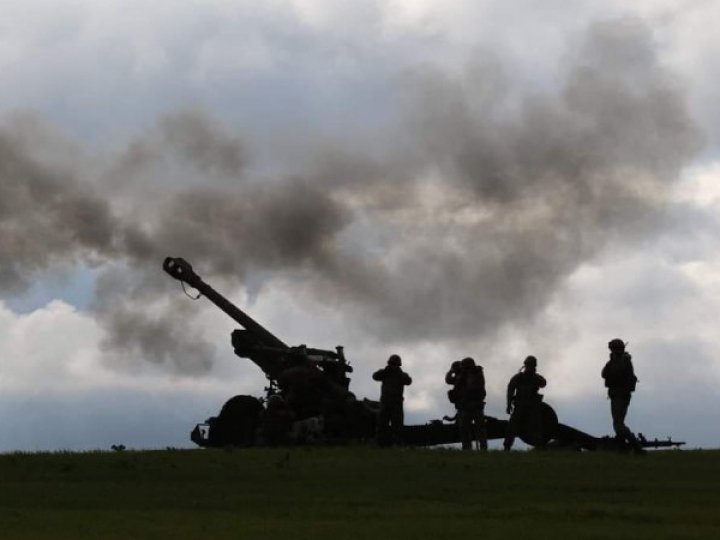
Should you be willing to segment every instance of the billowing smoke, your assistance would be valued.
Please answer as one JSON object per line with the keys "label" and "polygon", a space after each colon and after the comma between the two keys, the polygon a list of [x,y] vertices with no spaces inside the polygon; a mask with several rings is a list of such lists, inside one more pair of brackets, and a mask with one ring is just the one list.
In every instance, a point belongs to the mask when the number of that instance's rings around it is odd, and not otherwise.
{"label": "billowing smoke", "polygon": [[[3,203],[0,236],[3,248],[0,263],[0,286],[5,291],[22,292],[42,270],[61,264],[81,264],[103,267],[92,308],[107,333],[105,344],[109,354],[121,351],[126,358],[138,358],[184,373],[199,373],[211,368],[214,347],[192,328],[193,309],[178,298],[172,282],[159,268],[166,255],[177,254],[203,262],[203,271],[218,276],[230,276],[242,280],[249,269],[281,270],[311,266],[331,256],[332,238],[344,222],[337,204],[322,190],[300,178],[267,185],[242,178],[242,148],[208,119],[195,111],[162,118],[155,132],[137,139],[94,180],[85,179],[81,171],[91,163],[81,160],[61,168],[34,155],[57,154],[50,148],[38,148],[21,137],[37,119],[16,119],[0,133],[0,193]],[[218,174],[232,186],[198,186],[188,179],[197,173]],[[168,173],[167,160],[172,173],[183,172],[186,177],[176,176],[177,185],[151,175]]]}
{"label": "billowing smoke", "polygon": [[681,89],[659,63],[649,30],[634,20],[621,20],[593,25],[575,53],[571,53],[564,81],[556,94],[525,95],[511,89],[499,65],[482,57],[462,76],[425,71],[414,77],[417,105],[410,124],[420,136],[422,169],[429,178],[404,205],[373,217],[394,230],[392,256],[384,261],[382,277],[374,282],[373,308],[383,315],[376,329],[402,338],[483,336],[505,323],[531,319],[568,274],[610,243],[634,242],[657,230],[665,213],[669,187],[698,148],[701,140],[686,110]]}
{"label": "billowing smoke", "polygon": [[487,336],[504,325],[531,321],[571,271],[606,247],[620,242],[630,245],[656,231],[663,218],[668,189],[699,146],[699,138],[685,107],[683,92],[658,62],[651,35],[639,22],[625,20],[596,24],[568,56],[562,84],[542,94],[528,94],[514,87],[499,63],[476,57],[460,75],[433,68],[416,69],[402,84],[410,106],[398,126],[397,148],[387,148],[383,159],[364,152],[361,145],[318,152],[314,164],[287,176],[266,175],[248,167],[248,153],[240,137],[198,111],[171,114],[113,158],[88,159],[81,150],[53,152],[47,138],[29,137],[21,121],[8,122],[0,134],[0,288],[19,293],[43,271],[58,265],[82,264],[104,268],[93,309],[107,332],[106,347],[185,373],[203,372],[212,364],[213,347],[187,328],[194,311],[170,298],[172,281],[158,269],[164,255],[181,255],[196,263],[204,276],[242,283],[255,271],[269,279],[288,276],[310,285],[324,301],[342,303],[344,311],[382,339],[393,342]]}

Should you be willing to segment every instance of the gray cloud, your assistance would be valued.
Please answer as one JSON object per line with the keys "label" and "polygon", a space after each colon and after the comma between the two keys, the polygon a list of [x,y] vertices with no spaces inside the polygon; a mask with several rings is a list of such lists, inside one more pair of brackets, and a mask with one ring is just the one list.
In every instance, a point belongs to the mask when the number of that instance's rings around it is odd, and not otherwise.
{"label": "gray cloud", "polygon": [[[386,264],[373,282],[379,294],[369,296],[378,321],[376,329],[404,339],[483,335],[503,324],[533,316],[570,272],[609,243],[633,242],[657,232],[665,215],[669,188],[700,146],[700,137],[685,106],[683,94],[659,62],[649,29],[635,19],[621,19],[593,25],[576,51],[570,55],[564,84],[557,95],[519,95],[505,84],[501,70],[492,62],[484,62],[461,79],[438,72],[422,72],[416,82],[420,92],[413,124],[425,144],[421,158],[426,170],[439,169],[443,185],[460,191],[459,198],[436,212],[447,218],[444,224],[436,215],[410,217],[400,227],[399,242],[414,236],[411,248],[397,247],[401,254],[393,268]],[[410,193],[405,209],[416,204]],[[477,218],[463,223],[463,213]]]}
{"label": "gray cloud", "polygon": [[130,143],[112,162],[89,169],[83,156],[62,167],[38,157],[39,141],[20,139],[10,124],[0,134],[0,242],[0,287],[21,291],[41,270],[63,262],[108,266],[108,274],[99,281],[94,311],[107,333],[105,344],[182,373],[198,373],[211,366],[213,347],[191,332],[193,312],[167,299],[172,282],[158,268],[165,254],[184,256],[209,278],[242,281],[256,270],[306,283],[329,304],[339,304],[365,328],[388,342],[489,336],[504,325],[531,320],[570,273],[609,243],[633,242],[653,234],[661,224],[671,184],[698,149],[700,139],[686,109],[684,94],[661,64],[649,30],[637,20],[621,19],[593,25],[568,55],[558,90],[529,95],[503,74],[503,62],[478,58],[460,75],[425,66],[399,89],[410,103],[404,122],[396,127],[397,139],[378,156],[361,145],[347,148],[344,141],[313,140],[306,143],[315,157],[286,176],[266,176],[248,167],[248,154],[241,137],[197,110],[170,115]]}

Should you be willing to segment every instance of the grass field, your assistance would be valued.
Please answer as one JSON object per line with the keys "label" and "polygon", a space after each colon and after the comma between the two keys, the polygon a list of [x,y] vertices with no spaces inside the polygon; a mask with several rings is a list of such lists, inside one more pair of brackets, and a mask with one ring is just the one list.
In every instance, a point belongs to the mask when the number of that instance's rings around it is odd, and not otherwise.
{"label": "grass field", "polygon": [[668,451],[639,456],[594,453],[525,452],[477,454],[448,450],[385,450],[362,448],[319,448],[92,453],[16,454],[0,455],[0,539],[67,538],[139,539],[144,538],[264,539],[325,538],[507,538],[720,538],[720,451]]}

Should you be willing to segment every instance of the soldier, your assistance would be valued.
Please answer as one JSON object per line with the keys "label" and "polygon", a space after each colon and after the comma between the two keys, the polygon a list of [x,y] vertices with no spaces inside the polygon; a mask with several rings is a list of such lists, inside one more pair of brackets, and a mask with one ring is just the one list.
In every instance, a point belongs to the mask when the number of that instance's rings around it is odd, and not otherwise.
{"label": "soldier", "polygon": [[625,424],[625,420],[631,399],[631,395],[635,390],[638,380],[635,375],[630,353],[625,351],[625,343],[620,339],[615,338],[609,342],[610,358],[603,368],[601,374],[608,389],[608,394],[611,404],[611,413],[616,439],[629,443],[636,453],[643,453],[644,451],[633,433]]}
{"label": "soldier", "polygon": [[487,451],[487,436],[484,413],[486,392],[484,375],[482,367],[477,365],[473,358],[468,357],[461,361],[458,368],[446,375],[446,382],[454,385],[454,402],[458,411],[457,417],[462,443],[463,450],[472,450],[472,440],[477,440],[482,451]]}
{"label": "soldier", "polygon": [[381,388],[380,409],[378,416],[377,435],[377,440],[380,445],[384,446],[392,443],[396,444],[401,441],[400,434],[404,422],[403,399],[404,386],[412,384],[410,376],[401,369],[402,362],[400,356],[394,354],[387,360],[387,366],[375,372],[372,376],[374,380],[382,382]]}
{"label": "soldier", "polygon": [[511,415],[508,423],[504,445],[504,450],[509,451],[513,445],[514,439],[522,428],[526,428],[529,438],[538,446],[542,446],[542,425],[541,408],[542,396],[538,390],[546,386],[546,379],[537,373],[537,359],[533,356],[528,356],[524,361],[523,367],[520,372],[514,375],[509,382],[507,390],[507,413]]}

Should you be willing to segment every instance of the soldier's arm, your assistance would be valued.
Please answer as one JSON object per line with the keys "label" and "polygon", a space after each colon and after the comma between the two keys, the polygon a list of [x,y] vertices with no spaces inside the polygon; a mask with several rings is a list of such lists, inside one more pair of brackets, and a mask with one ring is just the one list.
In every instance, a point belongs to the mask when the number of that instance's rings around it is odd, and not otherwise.
{"label": "soldier's arm", "polygon": [[542,376],[538,374],[536,375],[537,379],[538,385],[539,388],[543,388],[545,387],[547,383],[546,379]]}
{"label": "soldier's arm", "polygon": [[407,373],[403,373],[404,377],[403,378],[403,384],[406,385],[411,385],[412,383],[412,379]]}
{"label": "soldier's arm", "polygon": [[373,380],[380,381],[384,380],[385,370],[381,369],[377,371],[372,375]]}
{"label": "soldier's arm", "polygon": [[455,385],[457,377],[457,374],[455,370],[451,370],[449,371],[448,371],[445,377],[445,380],[446,384]]}

